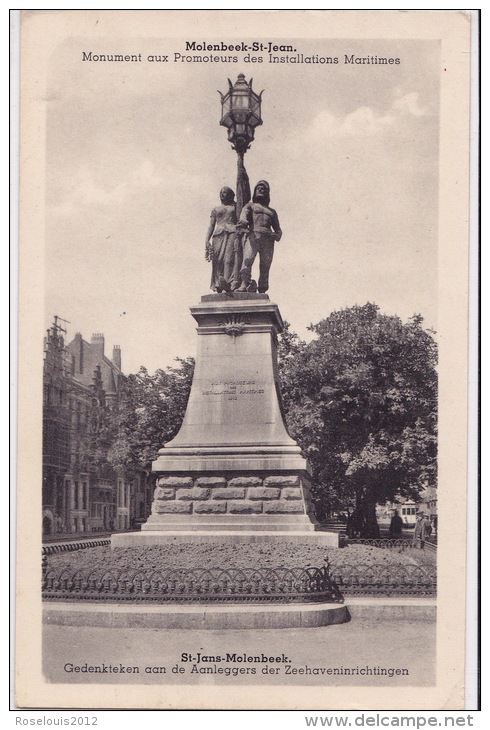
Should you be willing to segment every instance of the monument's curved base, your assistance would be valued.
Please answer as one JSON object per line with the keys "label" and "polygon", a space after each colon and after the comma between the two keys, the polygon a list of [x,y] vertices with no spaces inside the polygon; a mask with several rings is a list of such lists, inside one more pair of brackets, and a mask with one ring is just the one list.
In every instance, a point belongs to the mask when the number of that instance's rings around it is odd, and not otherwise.
{"label": "monument's curved base", "polygon": [[76,603],[63,603],[46,601],[43,605],[43,623],[59,625],[116,628],[200,629],[252,629],[311,628],[343,623],[351,619],[346,606],[333,603],[274,605],[194,605],[190,606],[162,605],[127,605]]}

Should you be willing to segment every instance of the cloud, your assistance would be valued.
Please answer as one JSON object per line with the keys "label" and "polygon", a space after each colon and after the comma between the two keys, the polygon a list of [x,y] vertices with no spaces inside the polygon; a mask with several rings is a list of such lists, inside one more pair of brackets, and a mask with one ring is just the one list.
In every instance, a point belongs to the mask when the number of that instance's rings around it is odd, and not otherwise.
{"label": "cloud", "polygon": [[339,130],[340,134],[352,136],[370,136],[376,134],[387,127],[392,126],[394,122],[394,117],[390,114],[383,116],[377,115],[370,107],[360,107],[357,110],[346,116]]}
{"label": "cloud", "polygon": [[90,207],[114,207],[123,205],[129,196],[134,196],[135,189],[140,193],[144,192],[161,184],[164,179],[155,174],[154,165],[150,160],[146,160],[124,179],[107,188],[102,187],[95,181],[93,172],[87,163],[81,164],[66,197],[50,207],[51,213],[60,216],[70,215],[81,208]]}
{"label": "cloud", "polygon": [[403,96],[395,101],[392,106],[392,111],[402,113],[407,113],[413,116],[419,117],[427,115],[427,111],[423,109],[419,106],[419,92],[413,92]]}
{"label": "cloud", "polygon": [[396,99],[385,113],[379,113],[371,107],[363,106],[343,116],[336,115],[325,109],[318,113],[311,123],[307,136],[311,139],[357,137],[372,137],[397,124],[403,119],[426,116],[427,112],[419,106],[419,92],[412,92]]}

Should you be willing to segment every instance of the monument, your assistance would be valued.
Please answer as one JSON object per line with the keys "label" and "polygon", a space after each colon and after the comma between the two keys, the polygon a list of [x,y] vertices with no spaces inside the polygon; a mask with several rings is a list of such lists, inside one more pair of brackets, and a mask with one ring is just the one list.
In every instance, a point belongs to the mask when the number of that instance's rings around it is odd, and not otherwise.
{"label": "monument", "polygon": [[[229,140],[238,157],[237,201],[235,206],[233,190],[224,186],[220,192],[220,205],[212,209],[205,241],[205,258],[212,263],[211,290],[190,312],[196,321],[198,339],[194,377],[183,423],[176,437],[161,448],[152,468],[157,477],[151,514],[139,533],[112,535],[112,547],[133,544],[152,544],[173,540],[211,541],[230,535],[234,540],[289,539],[319,538],[325,545],[338,545],[337,534],[317,531],[310,498],[311,470],[298,445],[288,433],[283,412],[277,360],[277,337],[283,328],[283,321],[277,305],[266,294],[275,244],[282,236],[278,215],[270,205],[270,187],[267,181],[259,180],[252,195],[242,158],[253,140],[255,127],[261,124],[261,98],[240,73],[234,86],[230,80],[227,94],[221,95],[222,111],[221,124],[227,127]],[[259,260],[258,287],[251,274],[257,256]]]}

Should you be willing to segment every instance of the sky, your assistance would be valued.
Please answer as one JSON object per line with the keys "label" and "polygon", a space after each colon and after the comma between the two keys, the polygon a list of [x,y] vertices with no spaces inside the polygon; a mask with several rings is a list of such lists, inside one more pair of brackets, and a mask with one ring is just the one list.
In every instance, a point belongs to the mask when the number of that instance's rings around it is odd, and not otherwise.
{"label": "sky", "polygon": [[[199,56],[199,52],[184,52],[184,39],[166,39],[163,26],[152,38],[71,38],[54,48],[49,63],[46,111],[45,327],[57,315],[65,320],[68,341],[79,331],[88,341],[94,332],[104,332],[108,356],[114,344],[121,345],[123,372],[136,372],[142,364],[151,372],[174,364],[174,358],[195,355],[197,326],[188,309],[209,292],[210,264],[204,260],[204,240],[211,208],[219,203],[219,189],[225,184],[236,190],[236,157],[220,124],[220,92],[242,72],[263,95],[262,119],[245,162],[252,186],[261,178],[271,183],[271,206],[277,211],[283,232],[272,263],[269,295],[293,330],[308,341],[313,336],[306,327],[327,317],[333,310],[374,301],[383,313],[398,315],[405,321],[415,313],[423,315],[426,326],[437,330],[438,160],[440,64],[438,42],[415,40],[283,39],[304,55],[338,56],[339,64],[271,64],[265,52],[262,63],[244,63],[244,53],[216,55],[238,55],[239,63],[174,63],[174,52]],[[142,54],[143,63],[82,62],[82,52]],[[344,55],[400,57],[399,65],[344,64]],[[170,63],[149,63],[148,54],[168,55]]]}

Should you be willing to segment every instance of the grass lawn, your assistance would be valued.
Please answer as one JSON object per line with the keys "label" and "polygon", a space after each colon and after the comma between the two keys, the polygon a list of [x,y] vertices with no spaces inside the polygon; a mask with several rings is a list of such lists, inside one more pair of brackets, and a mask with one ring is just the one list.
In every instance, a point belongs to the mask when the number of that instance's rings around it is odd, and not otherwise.
{"label": "grass lawn", "polygon": [[316,544],[286,542],[256,543],[234,545],[230,542],[218,542],[198,545],[191,543],[183,543],[133,548],[117,548],[112,550],[109,546],[81,549],[75,552],[54,554],[48,557],[48,566],[53,569],[82,570],[138,569],[147,570],[167,568],[271,568],[286,567],[291,568],[320,567],[328,560],[333,569],[345,566],[382,566],[435,565],[436,553],[428,550],[396,548],[385,549],[367,545],[352,545],[342,548],[327,547]]}

